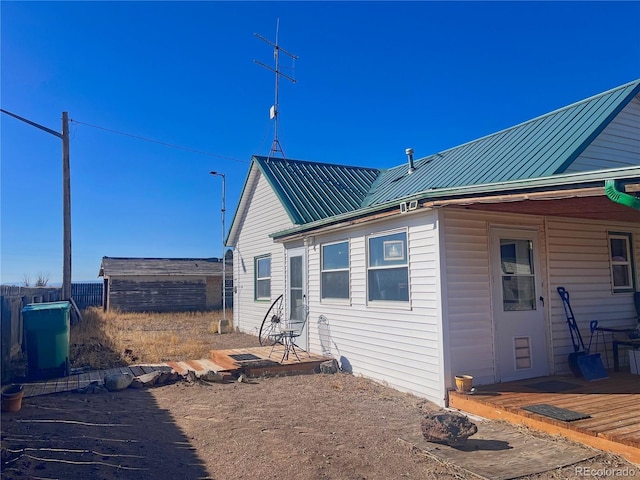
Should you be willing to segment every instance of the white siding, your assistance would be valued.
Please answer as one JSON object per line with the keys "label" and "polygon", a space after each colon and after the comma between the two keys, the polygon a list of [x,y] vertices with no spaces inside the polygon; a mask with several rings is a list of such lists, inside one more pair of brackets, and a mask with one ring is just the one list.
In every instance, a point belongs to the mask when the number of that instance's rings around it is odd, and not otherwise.
{"label": "white siding", "polygon": [[238,237],[234,250],[234,326],[247,333],[257,335],[262,321],[270,306],[272,301],[256,301],[254,295],[254,257],[271,254],[271,300],[275,300],[280,294],[284,293],[284,250],[282,244],[276,243],[268,235],[272,233],[290,228],[293,224],[268,183],[260,174],[254,189],[244,193],[250,196],[249,206],[240,226]]}
{"label": "white siding", "polygon": [[[450,361],[444,373],[448,388],[453,386],[453,375],[463,373],[473,375],[476,384],[493,383],[495,377],[494,366],[494,341],[491,296],[488,232],[490,224],[517,227],[536,227],[540,232],[540,257],[543,267],[542,278],[551,372],[558,374],[568,374],[567,356],[573,350],[562,303],[556,288],[561,285],[569,291],[572,308],[585,343],[589,342],[591,320],[598,320],[601,327],[630,328],[637,325],[632,293],[612,293],[607,238],[607,231],[632,233],[637,287],[640,281],[640,226],[628,223],[620,223],[553,217],[519,216],[466,211],[461,209],[445,209],[442,220],[444,259],[442,267],[446,277],[443,281],[444,309],[443,321],[448,334]],[[611,337],[607,335],[608,365],[612,367],[611,350]],[[601,340],[598,350],[605,356],[604,344]],[[626,363],[626,357],[620,354],[621,365]]]}
{"label": "white siding", "polygon": [[636,96],[594,140],[576,160],[567,168],[567,173],[573,172],[615,168],[640,165],[640,96]]}
{"label": "white siding", "polygon": [[[633,233],[636,280],[636,286],[640,279],[638,275],[640,264],[640,226],[633,224],[587,221],[583,220],[548,217],[547,222],[550,289],[551,293],[551,322],[553,343],[554,369],[556,373],[568,373],[567,356],[573,349],[561,300],[557,292],[557,286],[563,286],[569,292],[571,306],[583,339],[588,346],[590,331],[589,325],[591,320],[597,320],[600,326],[615,328],[630,328],[636,325],[635,312],[632,293],[612,293],[607,235],[608,231]],[[608,356],[605,360],[605,365],[613,366],[611,355],[611,336],[606,334]],[[600,341],[597,350],[605,357],[604,341]],[[621,364],[626,364],[626,357],[620,354]],[[595,336],[592,352],[595,346]]]}
{"label": "white siding", "polygon": [[[450,362],[445,372],[446,385],[450,388],[455,387],[454,376],[460,374],[466,374],[474,376],[474,384],[495,383],[494,336],[491,297],[489,246],[488,234],[490,225],[499,225],[513,227],[538,228],[542,231],[543,223],[541,217],[483,213],[476,211],[472,212],[460,209],[444,209],[442,217],[444,260],[443,270],[445,274],[443,281],[445,292],[446,318],[443,320],[448,331]],[[541,261],[544,265],[544,245],[541,241]]]}
{"label": "white siding", "polygon": [[[343,367],[350,367],[353,372],[382,382],[400,390],[415,393],[443,406],[445,394],[442,376],[443,365],[440,314],[440,297],[438,289],[439,259],[437,216],[436,212],[422,212],[400,216],[389,221],[373,223],[331,234],[315,237],[314,245],[308,248],[309,296],[310,309],[309,342],[311,351],[321,353],[322,348],[318,323],[319,315],[328,318],[331,354],[341,361]],[[381,306],[366,303],[367,256],[366,240],[368,235],[408,227],[408,252],[410,283],[410,305]],[[347,302],[320,301],[320,253],[322,244],[341,240],[350,240],[350,254],[351,299]]]}

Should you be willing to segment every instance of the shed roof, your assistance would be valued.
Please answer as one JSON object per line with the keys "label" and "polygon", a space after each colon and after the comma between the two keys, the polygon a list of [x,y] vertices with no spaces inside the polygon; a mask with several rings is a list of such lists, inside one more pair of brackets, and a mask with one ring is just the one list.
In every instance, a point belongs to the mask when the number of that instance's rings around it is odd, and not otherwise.
{"label": "shed roof", "polygon": [[99,277],[116,276],[165,275],[188,276],[210,276],[222,274],[222,262],[216,258],[139,258],[117,257],[103,257],[99,273]]}

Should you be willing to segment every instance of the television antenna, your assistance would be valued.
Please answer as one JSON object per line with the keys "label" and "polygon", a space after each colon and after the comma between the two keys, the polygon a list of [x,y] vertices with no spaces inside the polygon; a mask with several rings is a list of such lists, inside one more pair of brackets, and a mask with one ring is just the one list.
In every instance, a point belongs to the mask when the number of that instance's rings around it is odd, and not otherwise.
{"label": "television antenna", "polygon": [[279,21],[278,17],[276,27],[276,38],[275,43],[265,38],[258,33],[254,33],[254,36],[268,44],[274,48],[274,52],[275,68],[269,66],[254,59],[255,63],[275,73],[275,103],[270,109],[270,117],[274,122],[274,139],[269,154],[270,157],[279,153],[285,158],[284,152],[278,138],[279,93],[279,80],[281,76],[293,83],[298,82],[293,78],[285,74],[280,70],[279,63],[279,54],[283,53],[291,58],[294,65],[296,61],[299,57],[281,48],[278,43]]}

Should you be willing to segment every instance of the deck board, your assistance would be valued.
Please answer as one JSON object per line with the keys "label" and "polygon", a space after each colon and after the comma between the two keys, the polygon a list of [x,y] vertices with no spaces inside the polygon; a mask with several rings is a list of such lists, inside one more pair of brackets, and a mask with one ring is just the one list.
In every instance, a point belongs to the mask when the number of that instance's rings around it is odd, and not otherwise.
{"label": "deck board", "polygon": [[[311,354],[297,348],[299,360],[292,352],[288,359],[281,361],[285,348],[279,344],[274,347],[268,346],[239,349],[215,350],[210,351],[210,360],[220,367],[221,371],[228,372],[234,374],[244,373],[251,376],[287,374],[294,373],[309,373],[319,370],[319,364],[332,358]],[[230,356],[238,354],[252,354],[259,358],[254,361],[237,361]]]}
{"label": "deck board", "polygon": [[[545,379],[567,382],[578,385],[578,388],[556,392],[539,392],[527,386],[535,382],[531,380],[477,387],[473,395],[452,391],[449,396],[449,406],[465,411],[493,418],[502,418],[514,423],[524,423],[534,428],[556,434],[557,433],[601,449],[622,455],[634,463],[640,463],[640,420],[638,413],[640,398],[640,377],[626,372],[611,372],[611,377],[591,383],[576,377],[545,377]],[[524,410],[523,406],[544,403],[590,415],[590,418],[569,422],[565,422]]]}
{"label": "deck board", "polygon": [[[251,376],[256,376],[266,374],[275,375],[279,374],[306,373],[317,371],[321,362],[331,359],[302,351],[298,352],[300,361],[292,354],[289,359],[279,363],[283,353],[282,347],[278,345],[272,352],[272,347],[262,347],[211,351],[211,358],[194,360],[174,361],[158,364],[138,365],[117,367],[108,369],[85,371],[81,373],[74,373],[65,377],[23,383],[24,397],[31,397],[46,394],[77,390],[86,386],[93,382],[103,383],[106,376],[112,374],[129,373],[136,376],[157,371],[169,371],[174,370],[183,376],[190,370],[199,374],[211,371],[222,372],[230,372],[236,374],[245,373]],[[251,353],[260,359],[255,362],[237,362],[228,355]]]}

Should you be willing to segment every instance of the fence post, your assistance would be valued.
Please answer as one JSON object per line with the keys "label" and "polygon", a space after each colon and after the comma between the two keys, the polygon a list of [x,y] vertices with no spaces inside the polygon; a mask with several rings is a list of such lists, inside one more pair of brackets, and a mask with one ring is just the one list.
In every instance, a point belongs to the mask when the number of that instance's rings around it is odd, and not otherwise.
{"label": "fence post", "polygon": [[11,354],[12,347],[11,342],[11,318],[10,299],[0,295],[0,317],[1,327],[0,331],[1,355],[1,371],[2,379],[5,379],[9,377],[10,370]]}

